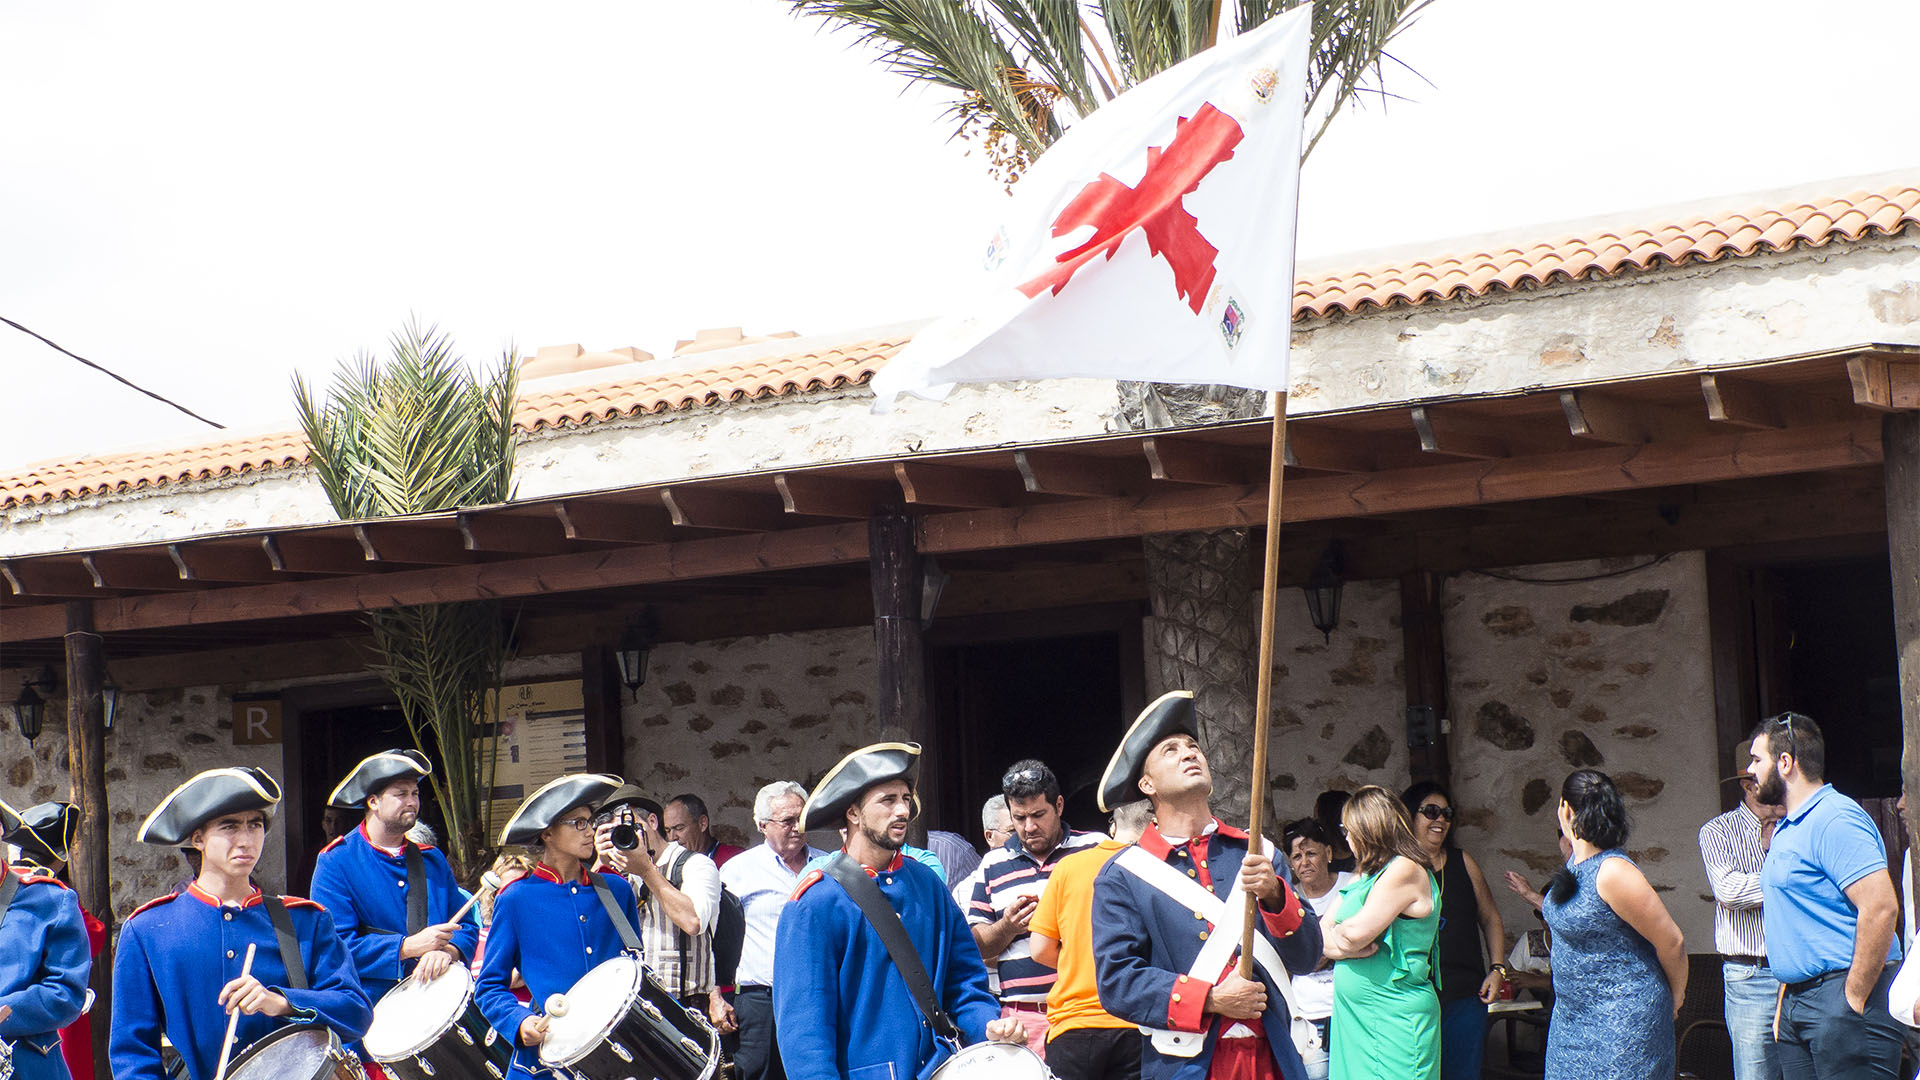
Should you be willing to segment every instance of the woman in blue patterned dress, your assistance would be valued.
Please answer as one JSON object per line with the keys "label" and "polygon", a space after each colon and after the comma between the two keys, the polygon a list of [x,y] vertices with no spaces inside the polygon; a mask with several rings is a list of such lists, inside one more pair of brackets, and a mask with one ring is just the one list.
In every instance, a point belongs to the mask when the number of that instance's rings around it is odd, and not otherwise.
{"label": "woman in blue patterned dress", "polygon": [[1550,883],[1541,911],[1553,934],[1554,1003],[1545,1065],[1547,1080],[1647,1080],[1675,1075],[1674,1018],[1684,997],[1687,966],[1681,933],[1641,870],[1621,851],[1629,832],[1623,799],[1608,775],[1594,770],[1579,770],[1564,781],[1558,814],[1561,830],[1574,847],[1571,858]]}

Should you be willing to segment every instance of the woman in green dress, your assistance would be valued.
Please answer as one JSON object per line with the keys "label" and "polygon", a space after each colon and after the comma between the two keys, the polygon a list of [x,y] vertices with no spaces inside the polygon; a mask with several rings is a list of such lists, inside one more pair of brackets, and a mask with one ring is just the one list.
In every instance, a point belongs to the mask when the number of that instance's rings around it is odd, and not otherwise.
{"label": "woman in green dress", "polygon": [[1331,1038],[1331,1080],[1373,1080],[1384,1077],[1409,1080],[1436,1080],[1439,1074],[1440,1010],[1436,984],[1439,889],[1422,846],[1414,839],[1401,801],[1383,787],[1369,786],[1356,791],[1343,812],[1343,830],[1355,855],[1358,880],[1343,888],[1340,902],[1322,923],[1326,957],[1335,960],[1335,997]]}

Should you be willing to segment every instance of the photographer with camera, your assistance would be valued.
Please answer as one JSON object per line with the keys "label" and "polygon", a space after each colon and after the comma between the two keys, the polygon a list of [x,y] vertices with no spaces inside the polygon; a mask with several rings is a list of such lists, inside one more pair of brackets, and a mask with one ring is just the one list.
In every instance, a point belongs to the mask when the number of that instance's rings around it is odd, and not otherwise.
{"label": "photographer with camera", "polygon": [[659,983],[685,1005],[706,1015],[709,997],[715,985],[711,937],[721,902],[721,874],[712,859],[668,840],[661,826],[662,807],[631,784],[624,784],[598,806],[593,822],[595,846],[601,870],[626,875],[639,897],[640,931],[644,962]]}

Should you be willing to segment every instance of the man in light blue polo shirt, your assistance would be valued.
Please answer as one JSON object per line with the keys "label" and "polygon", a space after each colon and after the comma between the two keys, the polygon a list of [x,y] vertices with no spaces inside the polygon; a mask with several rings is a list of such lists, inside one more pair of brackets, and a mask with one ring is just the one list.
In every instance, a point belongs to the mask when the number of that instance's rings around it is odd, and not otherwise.
{"label": "man in light blue polo shirt", "polygon": [[1763,925],[1770,966],[1783,987],[1775,1021],[1776,1050],[1784,1080],[1894,1079],[1900,1060],[1902,1031],[1888,1011],[1888,992],[1900,953],[1894,938],[1897,903],[1880,834],[1862,807],[1824,782],[1824,740],[1818,726],[1806,716],[1790,712],[1768,719],[1751,745],[1749,771],[1758,782],[1759,802],[1784,807],[1762,870]]}

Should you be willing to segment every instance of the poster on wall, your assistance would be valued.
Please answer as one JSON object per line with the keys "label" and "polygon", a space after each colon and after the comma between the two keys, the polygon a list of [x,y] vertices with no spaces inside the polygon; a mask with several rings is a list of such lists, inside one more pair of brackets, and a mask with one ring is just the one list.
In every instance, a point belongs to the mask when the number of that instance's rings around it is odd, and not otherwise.
{"label": "poster on wall", "polygon": [[[582,684],[577,680],[508,685],[504,688],[499,710],[500,724],[493,781],[486,808],[487,836],[494,839],[526,796],[560,775],[586,770],[585,705]],[[487,713],[493,714],[491,695]]]}

